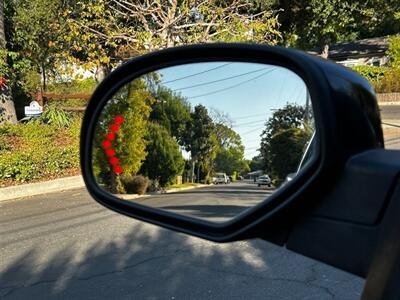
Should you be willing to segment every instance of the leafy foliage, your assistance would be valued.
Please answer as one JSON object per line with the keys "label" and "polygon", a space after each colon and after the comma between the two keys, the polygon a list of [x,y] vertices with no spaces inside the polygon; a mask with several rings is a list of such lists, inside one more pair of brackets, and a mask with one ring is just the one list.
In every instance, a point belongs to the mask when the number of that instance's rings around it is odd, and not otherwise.
{"label": "leafy foliage", "polygon": [[188,1],[156,1],[149,5],[147,1],[127,0],[129,1],[81,0],[71,5],[65,12],[69,30],[65,38],[71,46],[70,59],[84,62],[92,67],[105,66],[109,67],[128,57],[134,56],[141,53],[183,44],[219,41],[249,41],[275,44],[280,37],[279,25],[272,11],[266,8],[256,13],[252,11],[251,3],[243,0],[225,1],[204,1],[199,3]]}
{"label": "leafy foliage", "polygon": [[391,68],[384,73],[386,74],[375,83],[373,82],[374,87],[376,92],[381,93],[400,92],[400,67],[396,68]]}
{"label": "leafy foliage", "polygon": [[68,175],[78,171],[79,165],[79,135],[81,122],[80,119],[74,119],[68,128],[57,128],[51,125],[46,125],[39,122],[34,122],[23,124],[9,125],[5,125],[0,128],[0,186],[6,182],[10,183],[53,178]]}
{"label": "leafy foliage", "polygon": [[[68,62],[82,64],[87,69],[95,69],[99,67],[103,67],[108,70],[122,59],[118,54],[118,49],[121,45],[122,41],[119,31],[114,28],[124,25],[119,21],[108,5],[113,1],[99,0],[82,0],[70,2],[69,6],[64,10],[63,15],[65,17],[67,30],[63,37],[70,50],[66,53]],[[129,28],[132,24],[125,23],[124,28]]]}
{"label": "leafy foliage", "polygon": [[48,85],[47,90],[48,92],[60,94],[67,94],[92,93],[96,87],[97,84],[94,78],[88,78],[86,79],[77,79],[69,81],[59,82],[52,82],[52,83]]}
{"label": "leafy foliage", "polygon": [[238,173],[244,173],[250,171],[248,164],[244,160],[243,156],[244,152],[243,148],[238,148],[230,147],[228,148],[224,148],[219,150],[217,155],[215,159],[215,170],[218,172],[223,172],[229,175],[232,175]]}
{"label": "leafy foliage", "polygon": [[72,117],[67,113],[60,109],[54,108],[55,107],[51,107],[46,109],[40,117],[39,120],[45,123],[46,124],[54,125],[56,127],[66,127],[70,125],[72,121]]}
{"label": "leafy foliage", "polygon": [[259,170],[263,170],[265,168],[265,164],[261,155],[260,155],[253,157],[249,163],[250,170],[251,172]]}
{"label": "leafy foliage", "polygon": [[[193,112],[191,112],[191,120],[192,120],[186,130],[185,139],[186,150],[191,152],[191,156],[193,161],[197,162],[197,173],[202,178],[207,179],[212,169],[213,160],[215,159],[218,146],[218,142],[214,130],[214,125],[205,107],[199,104],[195,107]],[[198,177],[197,181],[201,180]]]}
{"label": "leafy foliage", "polygon": [[398,36],[393,36],[390,38],[389,39],[389,48],[387,52],[388,56],[389,56],[390,60],[391,67],[396,68],[400,68],[400,36],[396,35]]}
{"label": "leafy foliage", "polygon": [[372,66],[364,65],[359,65],[361,66],[356,66],[352,67],[352,69],[364,77],[369,81],[372,83],[377,83],[385,74],[387,70],[387,68],[383,67]]}
{"label": "leafy foliage", "polygon": [[151,179],[157,181],[162,188],[174,182],[176,176],[182,173],[184,165],[184,161],[177,142],[170,136],[167,130],[159,125],[150,123],[148,127],[148,133],[146,137],[147,143],[146,151],[147,155],[142,165],[140,173],[145,175]]}
{"label": "leafy foliage", "polygon": [[400,67],[389,68],[389,67],[362,66],[361,66],[353,67],[353,69],[361,75],[365,77],[372,85],[377,93],[383,93],[400,92]]}
{"label": "leafy foliage", "polygon": [[287,103],[283,108],[278,110],[274,112],[272,117],[267,121],[265,129],[262,134],[262,143],[264,142],[268,143],[271,138],[279,131],[283,129],[287,129],[295,127],[299,127],[303,125],[305,113],[305,107],[294,104]]}
{"label": "leafy foliage", "polygon": [[102,144],[106,137],[114,120],[117,115],[123,116],[125,120],[116,133],[115,137],[112,141],[114,149],[124,173],[130,175],[134,175],[138,172],[147,153],[145,151],[147,143],[145,139],[147,132],[148,120],[151,109],[151,105],[154,100],[151,94],[148,90],[143,80],[137,79],[122,87],[108,102],[103,110],[99,120],[95,135],[94,154],[94,166],[100,181],[109,186],[111,190],[115,191],[119,180],[109,162],[109,158],[105,153]]}
{"label": "leafy foliage", "polygon": [[270,163],[272,174],[272,178],[274,178],[275,184],[279,185],[285,178],[288,174],[296,171],[301,160],[303,154],[305,150],[305,146],[310,139],[312,133],[310,131],[299,128],[291,128],[278,131],[275,135],[272,136],[269,146],[270,148]]}
{"label": "leafy foliage", "polygon": [[25,0],[19,1],[13,0],[9,0],[8,5],[11,6],[13,11],[10,22],[13,27],[10,41],[18,51],[18,54],[28,61],[33,70],[42,75],[42,79],[43,89],[46,89],[46,82],[48,74],[56,69],[56,65],[62,53],[65,48],[65,44],[62,38],[62,34],[65,30],[64,23],[60,16],[59,12],[64,9],[64,1],[44,0],[39,0],[31,1]]}
{"label": "leafy foliage", "polygon": [[400,2],[396,0],[375,0],[367,1],[331,0],[322,0],[294,1],[277,0],[272,6],[275,9],[279,9],[278,21],[281,25],[280,29],[284,38],[284,44],[299,47],[305,49],[309,49],[315,47],[322,47],[333,43],[378,36],[382,36],[399,32],[400,28],[400,20],[397,15],[400,11]]}
{"label": "leafy foliage", "polygon": [[353,69],[368,80],[371,81],[370,82],[378,93],[382,93],[399,92],[400,90],[400,36],[393,36],[389,38],[389,48],[387,52],[390,60],[390,67],[361,66],[353,67]]}
{"label": "leafy foliage", "polygon": [[296,171],[296,168],[304,151],[304,147],[307,141],[311,138],[312,130],[309,125],[305,122],[305,107],[287,103],[285,107],[274,112],[271,118],[267,121],[265,129],[262,134],[262,139],[260,151],[262,159],[264,163],[264,169],[273,175],[273,179],[278,183],[284,180],[289,173]]}
{"label": "leafy foliage", "polygon": [[152,107],[150,118],[153,122],[157,122],[168,130],[169,134],[175,138],[183,147],[184,144],[184,136],[187,124],[190,122],[191,115],[190,114],[191,108],[189,103],[183,98],[179,95],[171,91],[170,89],[160,86],[154,93],[154,98],[156,99]]}
{"label": "leafy foliage", "polygon": [[244,147],[241,141],[240,135],[230,128],[225,125],[221,124],[216,124],[214,129],[216,134],[217,140],[219,145],[216,157],[214,163],[214,168],[216,172],[223,172],[229,175],[237,174],[235,173],[239,172],[245,172],[249,170],[249,166],[244,159]]}

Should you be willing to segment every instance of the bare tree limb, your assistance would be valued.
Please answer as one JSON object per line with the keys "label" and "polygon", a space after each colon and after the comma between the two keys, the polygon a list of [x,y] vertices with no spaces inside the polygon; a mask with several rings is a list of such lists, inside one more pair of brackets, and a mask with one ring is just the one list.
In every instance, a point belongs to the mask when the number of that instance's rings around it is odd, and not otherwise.
{"label": "bare tree limb", "polygon": [[213,26],[217,26],[220,24],[216,23],[190,23],[192,24],[187,24],[176,26],[173,27],[176,29],[181,29],[191,27],[195,27],[197,26],[202,27]]}

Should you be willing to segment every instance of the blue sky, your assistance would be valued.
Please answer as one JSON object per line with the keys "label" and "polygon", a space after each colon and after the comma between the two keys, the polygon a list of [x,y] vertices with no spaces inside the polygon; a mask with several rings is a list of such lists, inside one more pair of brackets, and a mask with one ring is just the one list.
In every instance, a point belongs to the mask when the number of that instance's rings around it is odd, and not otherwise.
{"label": "blue sky", "polygon": [[249,159],[256,155],[261,141],[260,136],[267,120],[272,114],[275,109],[282,108],[287,102],[305,105],[307,89],[302,79],[292,71],[281,67],[263,64],[236,62],[214,62],[210,63],[196,63],[171,67],[160,70],[163,85],[182,94],[193,107],[199,103],[210,109],[215,109],[229,116],[233,123],[232,128],[241,136],[245,149],[245,157]]}

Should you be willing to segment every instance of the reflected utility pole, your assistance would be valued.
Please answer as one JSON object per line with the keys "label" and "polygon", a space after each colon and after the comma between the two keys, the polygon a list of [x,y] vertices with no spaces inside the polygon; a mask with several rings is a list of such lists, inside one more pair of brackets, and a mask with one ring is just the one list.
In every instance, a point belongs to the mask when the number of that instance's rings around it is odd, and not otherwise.
{"label": "reflected utility pole", "polygon": [[309,113],[310,99],[310,95],[307,89],[306,94],[306,98],[305,113],[304,120],[305,124],[308,124],[309,122]]}
{"label": "reflected utility pole", "polygon": [[192,159],[192,163],[191,178],[191,183],[194,183],[194,176],[195,166],[195,162],[193,158]]}

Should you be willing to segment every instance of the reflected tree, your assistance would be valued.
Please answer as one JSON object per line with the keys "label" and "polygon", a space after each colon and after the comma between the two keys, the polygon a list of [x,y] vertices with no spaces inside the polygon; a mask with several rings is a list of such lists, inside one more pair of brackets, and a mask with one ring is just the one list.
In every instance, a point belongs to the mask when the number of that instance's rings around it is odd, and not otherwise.
{"label": "reflected tree", "polygon": [[197,163],[197,181],[203,180],[204,181],[208,179],[212,168],[213,160],[215,159],[218,146],[218,141],[214,129],[214,125],[205,107],[201,105],[197,105],[191,115],[191,121],[185,133],[185,140],[186,150],[191,153],[192,161],[193,165],[192,174],[194,169],[194,163]]}
{"label": "reflected tree", "polygon": [[164,127],[172,137],[176,139],[181,146],[184,146],[184,133],[191,118],[190,112],[191,108],[190,104],[180,95],[172,91],[168,88],[164,86],[158,86],[153,93],[154,95],[155,101],[152,106],[152,111],[149,118],[154,122],[158,123]]}
{"label": "reflected tree", "polygon": [[173,182],[177,175],[183,174],[184,160],[180,151],[179,146],[166,129],[158,124],[150,123],[148,126],[148,131],[146,136],[147,144],[146,150],[147,154],[146,158],[141,168],[140,173],[145,175],[151,179],[157,181],[162,188]]}
{"label": "reflected tree", "polygon": [[[123,188],[120,181],[118,174],[123,172],[124,174],[135,175],[139,170],[143,161],[146,157],[146,147],[147,143],[145,138],[147,131],[148,121],[151,109],[151,105],[154,101],[152,94],[148,91],[147,87],[143,80],[138,79],[122,87],[108,102],[104,108],[97,126],[94,144],[94,169],[95,173],[98,177],[99,182],[103,184],[113,192],[123,192]],[[117,116],[123,117],[124,122],[117,128],[113,128]],[[116,162],[122,169],[116,171],[115,166]],[[119,162],[112,161],[111,158],[117,158]],[[108,141],[111,143],[104,143]]]}
{"label": "reflected tree", "polygon": [[241,140],[240,135],[230,128],[222,124],[215,124],[215,131],[219,146],[218,149],[214,164],[214,169],[218,172],[223,172],[229,175],[234,175],[238,173],[249,171],[249,167],[247,163],[244,159],[244,147]]}
{"label": "reflected tree", "polygon": [[289,173],[295,172],[305,150],[305,146],[312,135],[313,129],[309,114],[304,106],[289,103],[281,109],[276,110],[266,123],[266,127],[261,136],[262,137],[260,151],[264,164],[264,168],[267,173],[271,174],[276,185],[281,183]]}
{"label": "reflected tree", "polygon": [[312,133],[309,129],[297,128],[290,128],[278,131],[271,139],[269,144],[270,150],[270,165],[272,173],[272,177],[275,178],[275,183],[279,185],[285,178],[289,174],[296,171],[301,160],[303,154],[305,150],[305,146],[311,137]]}

